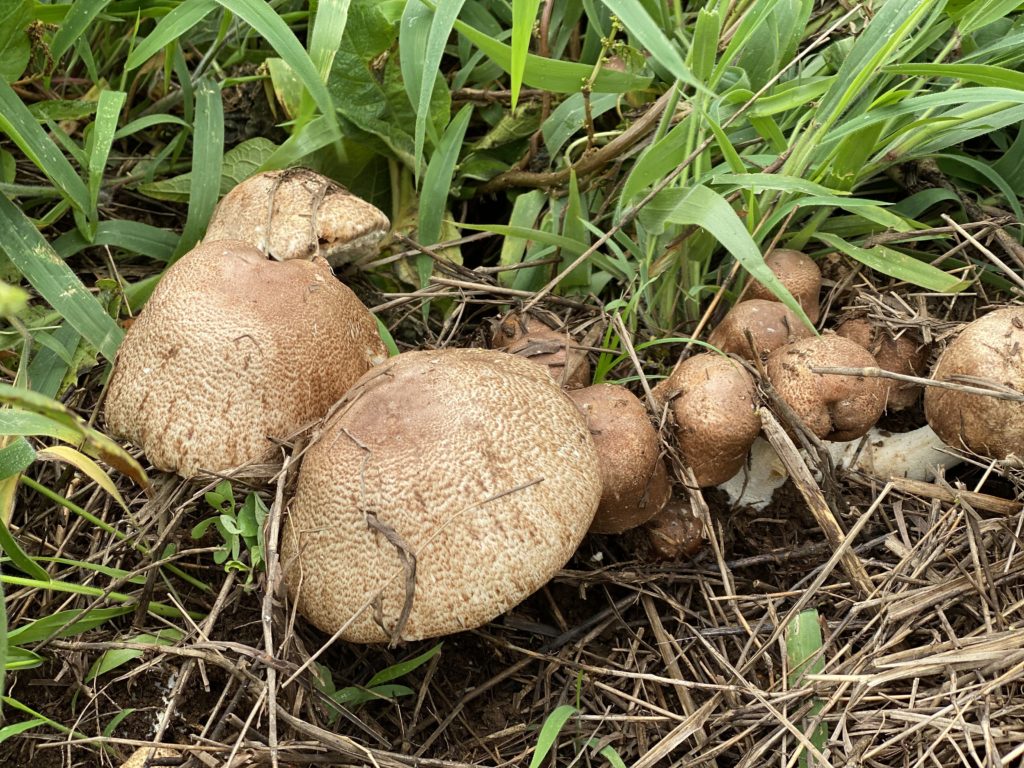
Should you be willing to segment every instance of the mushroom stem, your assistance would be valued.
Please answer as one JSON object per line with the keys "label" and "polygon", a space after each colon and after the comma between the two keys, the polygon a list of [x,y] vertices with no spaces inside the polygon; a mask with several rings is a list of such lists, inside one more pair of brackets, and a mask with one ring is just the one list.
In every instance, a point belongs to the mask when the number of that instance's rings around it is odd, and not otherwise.
{"label": "mushroom stem", "polygon": [[[929,480],[935,473],[938,466],[948,469],[962,462],[962,457],[950,451],[928,425],[915,430],[903,433],[890,433],[873,427],[864,438],[846,442],[834,442],[827,444],[835,467],[862,472],[886,480],[892,477],[903,477],[915,480]],[[775,490],[782,486],[787,478],[786,470],[770,444],[762,438],[757,438],[751,450],[750,460],[746,470],[719,486],[728,496],[732,507],[742,506],[762,510],[770,504]]]}

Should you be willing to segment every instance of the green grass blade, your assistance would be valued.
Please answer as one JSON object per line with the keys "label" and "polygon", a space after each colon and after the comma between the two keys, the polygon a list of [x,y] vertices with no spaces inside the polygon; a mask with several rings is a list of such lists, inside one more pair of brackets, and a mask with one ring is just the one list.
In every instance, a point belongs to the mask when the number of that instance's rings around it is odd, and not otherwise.
{"label": "green grass blade", "polygon": [[510,73],[511,87],[511,109],[515,110],[523,80],[523,75],[526,65],[534,25],[541,0],[512,0],[512,16]]}
{"label": "green grass blade", "polygon": [[685,64],[678,50],[657,25],[638,0],[602,0],[603,4],[620,20],[641,45],[649,51],[654,59],[676,79],[694,86],[700,90],[706,90],[705,86],[693,74]]}
{"label": "green grass blade", "polygon": [[856,246],[833,234],[818,231],[814,236],[826,244],[848,255],[872,269],[882,274],[917,285],[927,290],[942,293],[957,293],[967,287],[967,283],[929,264],[884,246],[877,246],[867,249]]}
{"label": "green grass blade", "polygon": [[532,241],[538,243],[568,250],[581,252],[588,246],[586,242],[550,232],[534,229],[529,227],[509,225],[484,225],[461,223],[459,227],[467,230],[493,232],[500,235],[504,238],[518,238],[524,241]]}
{"label": "green grass blade", "polygon": [[[785,637],[788,669],[787,682],[791,688],[802,687],[804,675],[821,673],[824,669],[824,660],[820,653],[823,646],[819,617],[816,609],[801,611],[786,628]],[[822,721],[810,736],[810,741],[819,752],[823,751],[828,738],[828,725]],[[823,702],[817,699],[805,718],[809,722],[822,710]],[[807,753],[802,746],[799,746],[801,768],[805,768],[812,764]]]}
{"label": "green grass blade", "polygon": [[32,162],[39,168],[70,203],[81,212],[88,210],[89,193],[84,183],[54,142],[46,134],[24,104],[21,99],[7,83],[0,79],[0,127]]}
{"label": "green grass blade", "polygon": [[174,8],[159,22],[153,30],[128,56],[124,66],[127,71],[134,70],[162,51],[168,45],[176,41],[218,7],[214,0],[186,0]]}
{"label": "green grass blade", "polygon": [[96,115],[90,140],[91,147],[89,153],[88,171],[89,211],[97,218],[95,211],[106,165],[114,138],[121,109],[128,95],[122,91],[105,90],[100,93],[97,106]]}
{"label": "green grass blade", "polygon": [[[428,111],[421,109],[421,90],[425,87],[432,87],[436,72],[426,72],[427,47],[435,11],[419,0],[408,0],[402,16],[399,39],[400,64],[402,77],[409,100],[416,111],[416,123],[414,129],[414,170],[417,180],[421,171],[423,145],[426,128],[430,123]],[[429,107],[429,91],[426,101]]]}
{"label": "green grass blade", "polygon": [[414,131],[414,153],[418,172],[424,145],[427,126],[434,127],[430,118],[430,107],[432,95],[443,55],[455,21],[462,7],[464,0],[450,0],[440,4],[431,22],[424,53],[424,61],[416,106],[416,121]]}
{"label": "green grass blade", "polygon": [[7,235],[0,240],[0,247],[37,293],[55,309],[105,357],[112,362],[123,336],[123,332],[71,269],[57,254],[20,210],[0,194],[0,227]]}
{"label": "green grass blade", "polygon": [[21,472],[33,463],[36,457],[35,451],[24,437],[19,437],[0,449],[0,479],[4,479]]}
{"label": "green grass blade", "polygon": [[85,32],[94,19],[101,13],[111,0],[77,0],[69,4],[68,11],[53,38],[50,48],[50,54],[55,62],[59,60],[63,55]]}
{"label": "green grass blade", "polygon": [[0,548],[10,559],[12,564],[19,570],[28,576],[41,582],[48,582],[50,578],[46,571],[29,556],[23,550],[10,532],[5,522],[0,519]]}
{"label": "green grass blade", "polygon": [[[583,85],[593,72],[593,66],[542,57],[528,53],[523,74],[523,84],[557,93],[573,93],[581,91]],[[456,20],[453,27],[471,42],[504,71],[509,72],[511,68],[511,48],[460,20]],[[624,93],[645,88],[650,81],[650,77],[642,77],[624,72],[603,68],[594,80],[592,89],[593,93]]]}
{"label": "green grass blade", "polygon": [[337,137],[337,124],[334,117],[318,116],[304,126],[302,130],[292,135],[261,164],[257,171],[274,170],[291,166],[299,163],[302,159],[335,142]]}
{"label": "green grass blade", "polygon": [[1011,0],[976,0],[959,11],[955,16],[959,19],[958,30],[961,35],[965,36],[985,26],[1006,16],[1012,11],[1020,6],[1019,1]]}
{"label": "green grass blade", "polygon": [[126,250],[132,253],[144,255],[159,261],[169,261],[180,238],[177,234],[145,223],[128,220],[116,220],[114,221],[101,221],[97,226],[95,234],[91,242],[76,231],[70,231],[59,237],[51,244],[54,249],[64,260],[89,247],[106,245]]}
{"label": "green grass blade", "polygon": [[472,105],[467,104],[457,114],[446,129],[424,175],[419,214],[419,242],[424,245],[431,245],[437,242],[440,235],[442,220],[449,195],[452,179],[468,124],[473,110]]}
{"label": "green grass blade", "polygon": [[[7,618],[4,592],[2,584],[0,584],[0,696],[4,696],[6,679],[5,676],[9,661],[8,646],[7,634],[8,636]],[[5,736],[3,732],[17,726],[8,726],[0,731],[0,744]],[[23,730],[26,730],[34,725],[26,725]],[[29,723],[33,723],[33,721],[25,721]]]}
{"label": "green grass blade", "polygon": [[309,55],[320,76],[321,81],[326,83],[337,51],[340,47],[346,26],[351,0],[319,0],[316,6],[316,12],[309,43]]}
{"label": "green grass blade", "polygon": [[985,86],[1001,87],[1019,90],[1024,90],[1024,73],[998,66],[979,64],[903,64],[887,66],[884,71],[900,74],[923,77],[952,78]]}
{"label": "green grass blade", "polygon": [[576,708],[570,705],[561,705],[549,714],[541,728],[534,753],[529,764],[529,768],[539,768],[552,749],[559,734],[569,719],[577,713]]}
{"label": "green grass blade", "polygon": [[411,659],[393,665],[375,674],[365,686],[369,688],[397,679],[415,670],[440,653],[443,643],[439,643],[427,651]]}
{"label": "green grass blade", "polygon": [[204,233],[220,194],[220,187],[223,156],[223,138],[224,134],[223,109],[219,85],[209,78],[203,77],[196,86],[196,118],[193,133],[193,158],[187,219],[175,255],[179,257],[191,249]]}

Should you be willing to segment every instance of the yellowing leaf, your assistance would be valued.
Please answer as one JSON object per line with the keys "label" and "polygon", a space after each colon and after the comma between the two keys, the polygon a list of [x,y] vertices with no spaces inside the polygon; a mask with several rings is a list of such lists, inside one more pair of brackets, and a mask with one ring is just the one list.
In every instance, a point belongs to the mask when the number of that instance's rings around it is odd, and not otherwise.
{"label": "yellowing leaf", "polygon": [[82,453],[69,446],[54,446],[37,451],[36,455],[38,459],[64,462],[73,466],[91,479],[101,488],[114,498],[121,507],[128,511],[126,503],[113,482],[97,463]]}

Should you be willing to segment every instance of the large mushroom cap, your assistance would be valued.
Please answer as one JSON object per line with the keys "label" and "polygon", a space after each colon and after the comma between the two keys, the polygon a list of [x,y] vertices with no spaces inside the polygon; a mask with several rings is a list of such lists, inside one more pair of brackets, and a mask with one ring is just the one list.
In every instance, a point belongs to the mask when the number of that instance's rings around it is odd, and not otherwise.
{"label": "large mushroom cap", "polygon": [[[853,340],[872,354],[881,369],[905,375],[921,376],[926,373],[929,354],[929,346],[916,341],[907,334],[894,337],[887,329],[872,323],[865,317],[855,317],[841,323],[835,330],[836,334]],[[921,392],[922,386],[913,383],[889,380],[885,383],[887,388],[886,407],[887,411],[900,411],[914,406]]]}
{"label": "large mushroom cap", "polygon": [[554,330],[535,316],[512,311],[495,324],[491,336],[491,346],[530,360],[538,365],[545,366],[553,379],[561,386],[567,389],[586,387],[590,382],[590,367],[585,351],[573,347],[573,339],[568,333]]}
{"label": "large mushroom cap", "polygon": [[[936,387],[927,387],[924,398],[925,414],[929,424],[944,442],[955,447],[965,447],[977,453],[997,459],[1004,459],[1012,454],[1024,458],[1024,403]],[[932,378],[943,382],[966,376],[975,386],[982,380],[1024,393],[1024,307],[1015,306],[996,310],[966,325],[954,341],[949,344],[936,363]]]}
{"label": "large mushroom cap", "polygon": [[286,438],[301,426],[320,417],[371,366],[387,358],[374,318],[351,291],[334,277],[325,260],[270,262],[253,246],[232,240],[201,244],[169,268],[121,343],[104,407],[108,429],[141,447],[155,467],[190,477],[201,470],[222,471],[264,456],[274,447],[268,436]]}
{"label": "large mushroom cap", "polygon": [[[368,373],[354,386],[305,455],[295,496],[284,530],[281,559],[288,591],[301,613],[320,629],[357,643],[420,639],[477,627],[514,606],[546,582],[570,558],[591,524],[601,493],[597,453],[579,409],[536,364],[504,353],[475,348],[403,353]],[[411,587],[412,606],[404,623],[401,617]],[[415,555],[415,579],[402,564]]]}
{"label": "large mushroom cap", "polygon": [[729,479],[741,469],[749,449],[761,428],[756,403],[756,392],[753,379],[739,363],[727,357],[714,353],[701,353],[687,359],[678,366],[669,378],[659,383],[653,393],[662,402],[668,401],[675,429],[675,435],[683,458],[693,471],[697,484],[702,487],[716,485]]}
{"label": "large mushroom cap", "polygon": [[660,457],[660,442],[656,431],[649,421],[646,409],[637,397],[624,387],[611,384],[600,384],[572,391],[568,394],[584,413],[597,450],[603,491],[600,504],[590,530],[597,533],[619,533],[646,522],[664,506],[671,494],[671,487],[664,463]]}
{"label": "large mushroom cap", "polygon": [[[708,342],[723,352],[733,354],[753,361],[756,355],[763,358],[779,347],[796,340],[813,335],[813,331],[790,309],[780,302],[761,299],[751,299],[739,302],[732,307],[708,338]],[[751,335],[748,341],[747,332]]]}
{"label": "large mushroom cap", "polygon": [[339,184],[309,169],[293,168],[257,174],[240,183],[225,195],[216,208],[207,229],[205,241],[240,240],[250,243],[276,260],[309,259],[319,255],[335,265],[374,255],[390,227],[389,219],[376,207],[349,192]]}
{"label": "large mushroom cap", "polygon": [[885,405],[887,386],[883,379],[857,376],[815,373],[810,369],[822,367],[845,367],[862,368],[877,367],[877,362],[869,352],[850,339],[827,333],[819,337],[813,337],[792,343],[773,352],[766,362],[766,374],[778,394],[795,412],[806,427],[819,438],[836,441],[850,441],[862,436],[880,419]]}
{"label": "large mushroom cap", "polygon": [[[821,270],[811,258],[799,251],[784,249],[775,249],[764,258],[766,264],[799,303],[812,323],[816,323],[820,315],[819,297],[821,284]],[[756,281],[751,281],[746,290],[744,299],[762,299],[772,301],[779,301],[764,285]]]}

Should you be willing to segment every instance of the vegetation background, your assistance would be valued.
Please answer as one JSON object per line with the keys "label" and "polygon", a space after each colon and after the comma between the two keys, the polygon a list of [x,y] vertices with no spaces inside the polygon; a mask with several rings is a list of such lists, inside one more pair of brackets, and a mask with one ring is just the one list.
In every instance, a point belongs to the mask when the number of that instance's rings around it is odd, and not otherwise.
{"label": "vegetation background", "polygon": [[[0,0],[0,366],[0,577],[7,613],[0,612],[0,754],[9,765],[109,765],[154,737],[198,747],[190,765],[374,763],[388,766],[564,762],[711,765],[1020,765],[1024,735],[1024,595],[1020,588],[1020,513],[995,515],[842,477],[835,512],[860,534],[856,548],[876,588],[867,601],[845,579],[819,531],[791,503],[757,518],[725,511],[707,519],[711,545],[695,558],[664,564],[646,561],[634,541],[592,538],[549,588],[500,623],[436,644],[396,649],[330,648],[290,690],[268,688],[268,657],[293,672],[324,639],[303,628],[265,649],[260,617],[259,528],[274,495],[240,480],[201,487],[155,477],[155,499],[146,501],[140,460],[102,434],[95,410],[127,319],[142,306],[164,268],[199,241],[219,195],[257,170],[309,165],[389,212],[395,232],[379,256],[342,271],[387,327],[396,349],[479,342],[482,323],[510,303],[545,306],[590,335],[596,381],[656,378],[729,306],[749,274],[771,282],[761,254],[778,245],[816,254],[830,279],[824,324],[845,305],[889,306],[892,320],[941,336],[980,307],[1021,291],[1020,198],[1024,189],[1024,21],[1017,0],[735,0],[702,4],[675,0],[279,0]],[[989,468],[965,479],[998,496],[1016,498],[1021,480],[1011,467]],[[803,637],[812,651],[787,655]]]}

